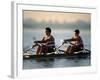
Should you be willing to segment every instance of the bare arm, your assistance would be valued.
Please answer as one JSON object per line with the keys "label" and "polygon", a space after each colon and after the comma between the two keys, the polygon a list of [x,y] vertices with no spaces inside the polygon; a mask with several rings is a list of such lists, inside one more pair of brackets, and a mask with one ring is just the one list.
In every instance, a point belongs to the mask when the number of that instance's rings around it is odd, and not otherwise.
{"label": "bare arm", "polygon": [[44,41],[44,36],[43,39],[39,41],[34,41],[34,43],[45,43],[49,41],[49,39],[45,40]]}
{"label": "bare arm", "polygon": [[77,44],[74,44],[70,41],[78,41],[79,46],[80,44],[81,49],[84,49],[84,46],[82,38],[80,36],[77,38],[73,38],[73,37],[70,39],[65,39],[64,42],[65,43],[69,42],[70,44],[75,45]]}
{"label": "bare arm", "polygon": [[77,41],[77,39],[72,38],[70,39],[66,39],[64,40],[65,44],[67,42],[73,41]]}

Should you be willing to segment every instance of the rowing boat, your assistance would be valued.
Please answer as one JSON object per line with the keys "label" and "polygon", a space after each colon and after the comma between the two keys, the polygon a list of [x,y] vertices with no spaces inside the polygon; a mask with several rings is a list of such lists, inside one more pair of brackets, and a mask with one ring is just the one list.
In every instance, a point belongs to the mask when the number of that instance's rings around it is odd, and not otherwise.
{"label": "rowing boat", "polygon": [[44,54],[40,55],[36,55],[28,53],[24,53],[23,55],[23,59],[30,59],[34,58],[32,59],[37,58],[59,58],[63,57],[68,58],[76,58],[74,57],[83,58],[90,57],[91,52],[88,50],[84,52],[82,51],[70,54],[66,53],[65,55],[65,53],[61,54],[57,53],[56,55],[56,53]]}

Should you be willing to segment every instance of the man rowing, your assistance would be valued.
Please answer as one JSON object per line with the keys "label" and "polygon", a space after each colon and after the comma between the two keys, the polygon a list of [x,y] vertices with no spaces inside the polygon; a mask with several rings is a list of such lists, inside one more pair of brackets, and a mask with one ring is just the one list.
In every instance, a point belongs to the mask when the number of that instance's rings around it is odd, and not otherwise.
{"label": "man rowing", "polygon": [[74,32],[74,36],[70,39],[66,39],[65,38],[64,43],[70,42],[71,45],[65,50],[65,52],[70,54],[81,50],[85,47],[84,46],[81,36],[79,35],[80,33],[79,29],[76,29]]}
{"label": "man rowing", "polygon": [[45,30],[45,36],[41,39],[43,40],[38,41],[34,41],[35,44],[31,47],[33,48],[37,46],[37,48],[36,55],[40,55],[42,53],[49,53],[54,51],[55,45],[55,40],[53,36],[51,34],[51,29],[48,27],[46,27]]}

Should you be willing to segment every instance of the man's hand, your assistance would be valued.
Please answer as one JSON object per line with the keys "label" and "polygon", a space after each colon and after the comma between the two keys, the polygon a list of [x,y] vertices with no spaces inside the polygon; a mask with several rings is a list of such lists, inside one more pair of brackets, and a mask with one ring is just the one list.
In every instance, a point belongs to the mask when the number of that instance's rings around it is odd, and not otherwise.
{"label": "man's hand", "polygon": [[38,41],[34,41],[34,43],[38,43]]}

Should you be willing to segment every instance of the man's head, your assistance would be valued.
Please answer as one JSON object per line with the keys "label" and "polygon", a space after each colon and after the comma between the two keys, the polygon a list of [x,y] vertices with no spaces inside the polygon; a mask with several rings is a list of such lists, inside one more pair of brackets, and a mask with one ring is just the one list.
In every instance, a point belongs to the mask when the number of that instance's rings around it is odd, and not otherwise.
{"label": "man's head", "polygon": [[77,36],[81,33],[80,32],[79,29],[76,29],[74,32],[76,37]]}
{"label": "man's head", "polygon": [[46,35],[49,36],[51,33],[51,29],[48,27],[46,27],[45,30]]}

